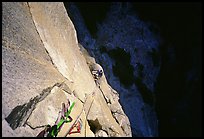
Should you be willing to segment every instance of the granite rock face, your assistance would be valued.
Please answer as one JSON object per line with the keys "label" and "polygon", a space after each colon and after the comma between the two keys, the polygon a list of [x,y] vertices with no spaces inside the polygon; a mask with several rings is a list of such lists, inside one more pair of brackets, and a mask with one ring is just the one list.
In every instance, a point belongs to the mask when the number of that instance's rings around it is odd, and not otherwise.
{"label": "granite rock face", "polygon": [[45,48],[42,43],[40,36],[39,36],[32,19],[29,8],[27,3],[2,3],[2,37],[2,92],[2,119],[8,116],[12,109],[18,105],[22,105],[41,93],[43,89],[52,86],[57,82],[61,82],[65,79],[53,66],[50,58]]}
{"label": "granite rock face", "polygon": [[[103,66],[104,72],[110,85],[119,93],[120,103],[122,106],[130,121],[132,132],[136,137],[147,137],[158,136],[158,121],[155,109],[155,83],[160,70],[160,66],[161,62],[159,52],[160,40],[160,36],[152,31],[157,27],[152,24],[144,22],[136,15],[131,7],[131,3],[111,3],[109,9],[105,14],[105,18],[101,21],[88,21],[97,26],[96,35],[92,36],[85,23],[84,19],[88,19],[91,20],[94,15],[90,12],[98,12],[93,5],[88,6],[94,10],[92,11],[86,7],[77,3],[72,3],[67,5],[67,10],[74,24],[78,34],[79,41],[95,59],[97,63],[99,63]],[[121,115],[115,114],[119,121],[122,119]],[[87,12],[91,14],[89,15],[83,14]],[[114,109],[115,105],[109,107]]]}
{"label": "granite rock face", "polygon": [[[57,136],[65,136],[68,130],[77,118],[79,116],[82,122],[81,132],[69,135],[74,137],[79,136],[83,137],[86,136],[131,136],[131,129],[128,128],[130,123],[127,117],[124,113],[118,101],[118,97],[114,96],[111,88],[106,81],[104,75],[101,81],[101,86],[96,86],[95,82],[90,71],[89,66],[96,63],[94,58],[89,56],[88,52],[78,43],[75,27],[67,14],[65,9],[63,3],[34,3],[18,2],[8,3],[4,2],[2,5],[2,77],[2,122],[3,127],[2,132],[4,137],[9,136],[35,136],[45,128],[43,126],[48,124],[53,125],[57,119],[62,103],[66,103],[68,99],[75,104],[70,116],[74,119],[71,123],[65,123]],[[123,123],[120,116],[114,116],[117,110],[123,113]],[[92,99],[94,104],[89,106],[88,104],[92,104]],[[107,97],[110,101],[106,101]]]}
{"label": "granite rock face", "polygon": [[[92,91],[94,87],[94,83],[90,73],[89,69],[86,64],[85,60],[79,51],[78,43],[75,29],[73,24],[67,15],[65,8],[63,7],[63,3],[52,3],[48,4],[40,3],[42,4],[36,3],[29,3],[30,8],[34,22],[41,38],[44,45],[50,56],[53,60],[54,65],[55,65],[60,73],[71,82],[74,82],[73,87],[75,91],[81,100],[84,101],[84,95]],[[85,85],[84,83],[85,79],[87,81]]]}

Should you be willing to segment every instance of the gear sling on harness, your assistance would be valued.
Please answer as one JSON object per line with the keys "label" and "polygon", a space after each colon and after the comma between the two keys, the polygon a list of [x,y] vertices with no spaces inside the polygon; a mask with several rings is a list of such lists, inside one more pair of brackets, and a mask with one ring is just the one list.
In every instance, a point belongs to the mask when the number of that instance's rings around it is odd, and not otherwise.
{"label": "gear sling on harness", "polygon": [[[61,118],[58,124],[51,127],[51,129],[49,133],[48,132],[48,137],[56,137],[61,128],[64,123],[67,123],[72,121],[72,118],[68,115],[70,115],[71,111],[73,108],[75,104],[75,103],[74,101],[67,112],[65,112],[65,108],[63,108],[63,110],[65,113],[66,119],[63,118]],[[66,120],[68,119],[69,117],[69,120]]]}

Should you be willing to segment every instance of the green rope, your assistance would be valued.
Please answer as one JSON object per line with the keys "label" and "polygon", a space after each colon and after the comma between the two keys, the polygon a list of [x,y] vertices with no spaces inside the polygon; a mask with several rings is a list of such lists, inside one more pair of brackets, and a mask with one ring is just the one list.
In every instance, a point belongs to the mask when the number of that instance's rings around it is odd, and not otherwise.
{"label": "green rope", "polygon": [[73,102],[71,106],[70,107],[70,108],[67,113],[66,115],[66,119],[68,117],[71,112],[71,111],[75,104],[75,102]]}
{"label": "green rope", "polygon": [[59,123],[57,125],[57,129],[59,129],[64,122],[66,120],[62,119],[61,119]]}

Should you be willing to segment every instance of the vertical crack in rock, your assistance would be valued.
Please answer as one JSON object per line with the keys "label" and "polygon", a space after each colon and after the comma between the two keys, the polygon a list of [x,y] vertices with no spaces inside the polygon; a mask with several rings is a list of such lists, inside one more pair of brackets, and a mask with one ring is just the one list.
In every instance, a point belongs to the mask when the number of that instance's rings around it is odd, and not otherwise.
{"label": "vertical crack in rock", "polygon": [[105,95],[103,91],[99,85],[98,89],[99,88],[107,104],[109,103],[110,105],[111,103],[109,100]]}
{"label": "vertical crack in rock", "polygon": [[[28,1],[27,3],[29,10],[29,12],[31,16],[35,29],[42,43],[49,58],[49,59],[54,67],[58,70],[56,71],[59,71],[57,67],[54,63],[53,60],[48,51],[45,47],[42,39],[39,33],[34,19],[32,13],[30,9],[32,8],[30,6]],[[73,83],[73,81],[64,76],[60,71],[59,73],[69,81],[72,83]]]}
{"label": "vertical crack in rock", "polygon": [[49,95],[53,87],[54,88],[56,86],[60,87],[62,85],[59,83],[54,84],[52,87],[49,87],[43,90],[41,94],[33,98],[31,98],[29,102],[22,105],[19,105],[14,108],[9,115],[5,118],[6,120],[10,125],[13,130],[15,130],[17,127],[24,126],[27,120],[31,114],[33,110],[34,110],[37,103],[41,101],[47,96]]}
{"label": "vertical crack in rock", "polygon": [[[48,50],[46,49],[45,44],[45,43],[41,37],[41,36],[38,30],[38,27],[36,26],[37,24],[33,17],[31,10],[31,7],[28,1],[27,3],[31,17],[35,28],[37,32],[44,47],[46,52],[48,55],[52,64],[62,76],[72,83],[75,82],[71,79],[70,79],[63,75],[62,71],[61,73],[60,71],[57,67],[57,65],[55,64],[53,59],[50,55]],[[78,36],[76,34],[73,36]]]}
{"label": "vertical crack in rock", "polygon": [[[44,44],[37,29],[36,25],[33,18],[32,14],[30,10],[30,6],[28,2],[27,3],[29,10],[29,12],[33,22],[33,24],[38,35],[42,44]],[[48,55],[50,62],[51,60],[52,66],[53,64],[55,68],[54,61],[53,63],[52,59],[49,54],[47,50],[45,48],[45,50]]]}

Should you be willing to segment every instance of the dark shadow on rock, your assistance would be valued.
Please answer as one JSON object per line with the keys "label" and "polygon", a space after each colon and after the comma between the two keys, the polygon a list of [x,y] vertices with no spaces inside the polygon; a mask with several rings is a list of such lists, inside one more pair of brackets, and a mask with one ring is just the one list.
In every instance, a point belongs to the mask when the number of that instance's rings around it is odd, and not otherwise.
{"label": "dark shadow on rock", "polygon": [[90,130],[95,134],[98,130],[102,129],[102,127],[98,120],[99,119],[94,119],[96,120],[88,120],[88,123],[90,127]]}
{"label": "dark shadow on rock", "polygon": [[134,68],[133,67],[130,63],[130,58],[131,58],[130,54],[125,52],[124,50],[120,48],[114,49],[107,51],[105,47],[100,47],[101,52],[106,52],[110,57],[114,59],[116,63],[115,64],[113,67],[113,72],[115,76],[119,78],[120,82],[126,87],[127,87],[131,86],[134,82],[134,76],[133,72]]}
{"label": "dark shadow on rock", "polygon": [[11,112],[5,119],[10,125],[10,127],[14,130],[18,127],[23,126],[26,122],[29,117],[34,109],[35,109],[36,104],[41,101],[47,96],[48,96],[51,91],[53,87],[58,86],[58,87],[62,85],[58,83],[57,83],[51,87],[49,87],[43,90],[41,94],[33,98],[31,98],[29,102],[22,105],[16,106]]}

